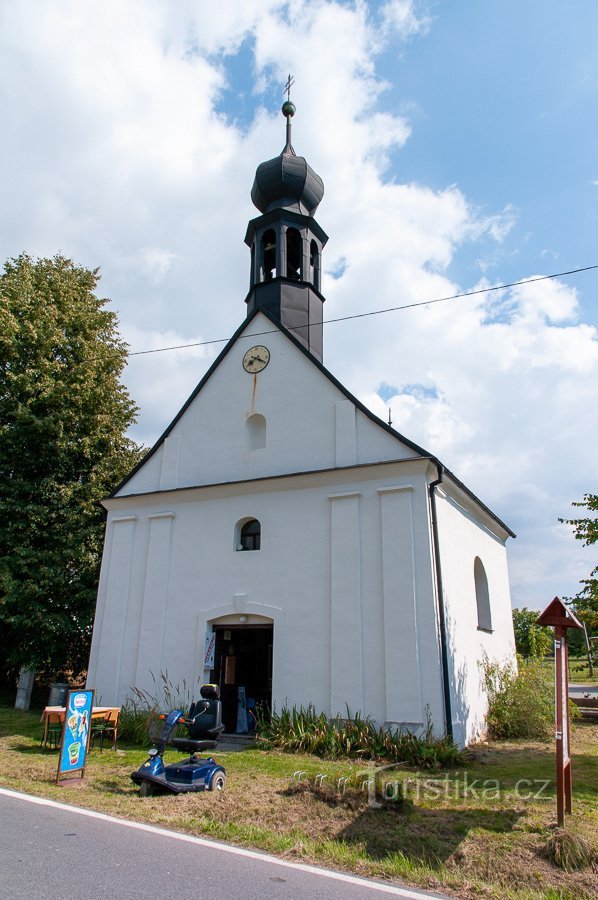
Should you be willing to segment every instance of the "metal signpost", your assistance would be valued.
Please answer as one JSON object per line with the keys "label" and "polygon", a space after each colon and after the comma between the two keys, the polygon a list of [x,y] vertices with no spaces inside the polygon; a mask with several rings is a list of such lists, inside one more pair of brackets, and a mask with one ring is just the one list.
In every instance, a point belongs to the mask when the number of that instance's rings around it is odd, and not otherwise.
{"label": "metal signpost", "polygon": [[93,704],[94,690],[72,690],[67,693],[65,716],[62,732],[56,783],[60,784],[62,778],[75,772],[80,772],[83,780],[85,768],[86,756],[89,746],[91,731],[90,727]]}
{"label": "metal signpost", "polygon": [[556,596],[538,618],[537,625],[554,627],[555,667],[555,727],[556,749],[557,818],[559,827],[563,827],[565,812],[572,813],[572,787],[569,722],[567,628],[582,628],[581,623]]}

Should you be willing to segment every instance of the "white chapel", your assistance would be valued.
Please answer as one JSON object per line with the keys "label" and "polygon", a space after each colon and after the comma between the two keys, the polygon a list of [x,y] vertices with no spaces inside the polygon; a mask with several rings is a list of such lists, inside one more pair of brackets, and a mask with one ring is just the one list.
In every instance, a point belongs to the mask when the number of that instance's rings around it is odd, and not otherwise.
{"label": "white chapel", "polygon": [[87,683],[107,705],[122,704],[133,686],[155,692],[154,678],[166,671],[172,683],[219,683],[227,731],[236,731],[238,693],[243,692],[248,706],[308,706],[331,715],[350,711],[372,716],[379,725],[420,730],[430,718],[438,735],[447,732],[463,745],[483,735],[486,706],[481,666],[484,659],[513,659],[514,645],[505,543],[514,533],[431,453],[375,417],[323,365],[321,263],[327,236],[313,216],[324,193],[323,182],[291,145],[292,102],[283,104],[288,139],[280,155],[258,166],[251,196],[260,214],[249,223],[245,240],[250,249],[250,286],[246,318],[154,447],[103,504],[107,511],[106,534]]}

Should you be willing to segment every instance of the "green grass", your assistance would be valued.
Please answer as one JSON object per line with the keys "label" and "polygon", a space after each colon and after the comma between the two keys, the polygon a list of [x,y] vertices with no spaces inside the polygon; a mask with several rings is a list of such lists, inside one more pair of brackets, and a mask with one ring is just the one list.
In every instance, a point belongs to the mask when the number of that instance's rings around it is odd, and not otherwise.
{"label": "green grass", "polygon": [[[589,665],[586,656],[574,657],[569,655],[569,682],[573,684],[585,684],[598,690],[598,660],[593,665],[593,674],[590,675]],[[547,681],[548,679],[552,685],[554,681],[554,657],[545,657],[539,662],[546,674]]]}
{"label": "green grass", "polygon": [[[475,749],[466,768],[424,770],[402,767],[389,771],[390,778],[396,778],[409,801],[401,809],[393,803],[370,806],[360,784],[375,772],[375,764],[346,759],[328,760],[308,755],[251,749],[234,753],[215,753],[227,770],[227,787],[225,793],[141,798],[129,775],[146,758],[146,747],[122,746],[116,751],[91,751],[84,786],[75,790],[54,785],[58,753],[40,749],[40,713],[26,713],[0,706],[0,783],[7,787],[137,820],[283,855],[289,859],[307,861],[372,876],[406,881],[466,898],[487,897],[527,900],[558,898],[562,900],[595,897],[595,876],[588,867],[567,874],[548,859],[549,840],[555,835],[554,750],[552,743],[521,741],[486,744]],[[598,725],[578,724],[572,735],[574,799],[572,816],[567,818],[567,832],[585,841],[595,853],[598,830],[598,763],[596,752]],[[521,778],[547,780],[548,786],[539,799],[523,800],[515,787]],[[500,796],[493,799],[482,792],[464,793],[464,780],[490,779],[498,783]],[[339,777],[349,778],[344,796],[335,789]],[[322,789],[313,785],[317,774],[327,775]],[[298,769],[306,773],[298,786],[292,779]]]}
{"label": "green grass", "polygon": [[[577,658],[569,657],[569,679],[571,683],[580,684],[585,684],[598,688],[598,661],[593,664],[593,673],[591,676],[587,658]],[[554,672],[554,662],[550,659],[551,672]]]}

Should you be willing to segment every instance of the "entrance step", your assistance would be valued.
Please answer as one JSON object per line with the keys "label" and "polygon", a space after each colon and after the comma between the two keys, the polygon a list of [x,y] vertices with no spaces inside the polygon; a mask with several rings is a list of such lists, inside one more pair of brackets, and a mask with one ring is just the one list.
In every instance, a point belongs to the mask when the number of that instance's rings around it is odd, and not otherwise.
{"label": "entrance step", "polygon": [[235,752],[255,748],[256,738],[254,734],[242,734],[230,733],[232,734],[223,733],[220,738],[217,749],[223,752]]}

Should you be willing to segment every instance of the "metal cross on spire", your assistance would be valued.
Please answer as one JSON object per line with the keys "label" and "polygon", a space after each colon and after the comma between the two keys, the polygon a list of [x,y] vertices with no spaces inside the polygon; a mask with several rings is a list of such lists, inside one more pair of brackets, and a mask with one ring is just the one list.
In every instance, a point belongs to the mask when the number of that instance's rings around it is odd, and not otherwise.
{"label": "metal cross on spire", "polygon": [[282,153],[295,155],[295,152],[292,146],[291,139],[291,119],[294,115],[296,110],[295,106],[290,100],[290,94],[291,88],[294,84],[295,80],[293,76],[289,74],[284,91],[287,97],[282,106],[281,110],[287,121],[286,128],[286,143]]}
{"label": "metal cross on spire", "polygon": [[287,81],[285,85],[284,92],[287,96],[287,101],[290,101],[290,92],[292,87],[295,83],[295,78],[289,73]]}

